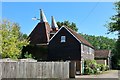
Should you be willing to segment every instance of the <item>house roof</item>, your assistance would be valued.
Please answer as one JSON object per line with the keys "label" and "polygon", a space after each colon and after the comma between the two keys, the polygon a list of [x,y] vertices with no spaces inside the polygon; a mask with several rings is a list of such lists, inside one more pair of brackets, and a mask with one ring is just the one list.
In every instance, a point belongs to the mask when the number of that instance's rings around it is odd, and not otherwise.
{"label": "house roof", "polygon": [[54,36],[49,40],[51,41],[58,32],[63,28],[64,28],[74,36],[72,37],[74,37],[81,43],[90,47],[94,48],[89,42],[82,37],[82,36],[71,29],[67,27],[63,26],[54,34]]}
{"label": "house roof", "polygon": [[[58,27],[55,20],[53,16],[52,17],[52,24],[50,29],[50,26],[47,21],[46,17],[43,11],[43,10],[40,9],[40,20],[41,22],[37,24],[37,25],[34,29],[29,36],[30,43],[32,44],[36,44],[47,43],[51,41],[52,39],[63,27],[60,27],[62,28],[58,30],[53,36],[49,41],[51,28],[57,28]],[[81,43],[90,47],[94,48],[89,42],[82,37],[82,36],[71,29],[67,27],[64,27],[67,31],[71,33],[73,36],[74,37]]]}
{"label": "house roof", "polygon": [[49,41],[50,25],[47,23],[49,22],[42,22],[38,23],[36,27],[35,27],[31,33],[28,38],[29,38],[30,44],[35,44],[48,43]]}
{"label": "house roof", "polygon": [[79,34],[74,31],[71,29],[67,27],[66,27],[77,39],[81,41],[81,43],[93,48],[94,48],[90,43]]}
{"label": "house roof", "polygon": [[49,37],[50,29],[51,29],[49,24],[48,23],[48,22],[44,13],[42,9],[40,9],[40,21],[36,26],[31,33],[28,38],[29,38],[30,44],[42,44],[40,43],[44,44],[42,43],[48,43],[49,41],[49,39],[50,35]]}
{"label": "house roof", "polygon": [[106,58],[110,57],[111,53],[111,50],[95,50],[95,56],[94,54],[95,58]]}

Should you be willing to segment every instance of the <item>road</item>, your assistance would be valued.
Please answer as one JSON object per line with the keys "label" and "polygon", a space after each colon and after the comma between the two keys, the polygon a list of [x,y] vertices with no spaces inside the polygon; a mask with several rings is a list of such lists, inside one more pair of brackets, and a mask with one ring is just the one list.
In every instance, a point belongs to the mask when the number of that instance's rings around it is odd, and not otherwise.
{"label": "road", "polygon": [[80,75],[78,76],[77,74],[76,78],[118,78],[119,77],[118,74],[118,70],[108,70],[110,71],[106,71],[101,74],[95,75]]}

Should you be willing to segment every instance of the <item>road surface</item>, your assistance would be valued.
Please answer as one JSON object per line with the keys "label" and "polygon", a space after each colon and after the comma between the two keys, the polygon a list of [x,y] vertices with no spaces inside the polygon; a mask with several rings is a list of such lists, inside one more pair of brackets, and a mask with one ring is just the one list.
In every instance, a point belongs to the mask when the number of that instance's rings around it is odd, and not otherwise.
{"label": "road surface", "polygon": [[[77,75],[76,78],[120,78],[118,75],[118,70],[109,70],[109,71],[106,71],[101,74],[98,74],[98,75]],[[119,72],[120,73],[120,72]],[[120,75],[120,74],[119,75]]]}

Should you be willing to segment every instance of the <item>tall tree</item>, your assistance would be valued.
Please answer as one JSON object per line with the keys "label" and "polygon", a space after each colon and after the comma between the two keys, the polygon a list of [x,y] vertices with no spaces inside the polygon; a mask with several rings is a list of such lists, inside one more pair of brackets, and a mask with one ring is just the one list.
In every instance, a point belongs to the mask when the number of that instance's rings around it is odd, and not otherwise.
{"label": "tall tree", "polygon": [[116,43],[116,46],[114,52],[115,50],[114,55],[112,59],[114,63],[115,66],[116,64],[116,67],[120,69],[120,57],[119,59],[120,55],[120,1],[116,2],[115,5],[116,15],[114,15],[110,18],[111,20],[112,21],[108,23],[107,26],[109,32],[118,32],[118,39]]}
{"label": "tall tree", "polygon": [[11,23],[11,22],[7,20],[3,20],[0,26],[1,27],[0,32],[1,35],[0,35],[2,38],[2,43],[0,44],[2,49],[2,51],[0,51],[0,52],[2,56],[2,58],[11,58],[15,59],[19,58],[19,57],[21,54],[22,47],[28,44],[29,44],[28,40],[25,39],[21,37],[22,33],[20,32],[20,28],[18,24],[14,23]]}
{"label": "tall tree", "polygon": [[63,26],[64,25],[68,27],[77,32],[78,30],[78,28],[77,28],[75,23],[72,22],[71,24],[69,21],[65,21],[63,22],[57,22],[57,24],[59,28]]}
{"label": "tall tree", "polygon": [[111,21],[112,22],[110,22],[106,25],[108,29],[109,33],[112,32],[118,32],[118,38],[120,38],[120,1],[118,2],[116,2],[115,5],[115,9],[117,13],[117,14],[112,16],[111,18],[110,16]]}

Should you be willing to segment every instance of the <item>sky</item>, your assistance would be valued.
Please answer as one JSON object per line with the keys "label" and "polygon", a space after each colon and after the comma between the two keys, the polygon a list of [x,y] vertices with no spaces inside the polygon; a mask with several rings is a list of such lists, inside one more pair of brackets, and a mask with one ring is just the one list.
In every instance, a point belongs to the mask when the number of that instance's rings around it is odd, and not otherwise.
{"label": "sky", "polygon": [[108,22],[110,21],[110,17],[116,13],[114,9],[113,10],[114,6],[113,2],[2,2],[2,14],[0,12],[0,14],[2,17],[2,19],[7,19],[11,21],[11,22],[15,22],[19,24],[21,28],[21,32],[29,35],[32,31],[39,21],[33,21],[32,18],[35,17],[40,18],[40,13],[39,9],[43,9],[43,10],[50,25],[51,25],[51,16],[54,16],[55,20],[60,22],[63,21],[68,20],[68,21],[76,23],[78,29],[78,33],[81,33],[90,35],[103,36],[111,38],[117,38],[117,35],[113,34],[105,34],[108,32],[106,27],[104,25]]}

